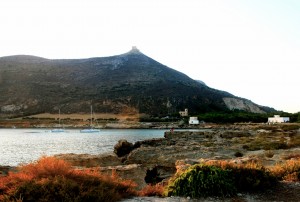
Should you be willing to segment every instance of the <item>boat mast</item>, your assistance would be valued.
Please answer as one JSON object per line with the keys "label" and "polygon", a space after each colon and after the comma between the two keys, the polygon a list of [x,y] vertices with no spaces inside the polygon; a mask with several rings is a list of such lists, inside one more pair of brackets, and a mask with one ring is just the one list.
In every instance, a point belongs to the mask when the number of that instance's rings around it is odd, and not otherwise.
{"label": "boat mast", "polygon": [[92,104],[91,107],[91,118],[90,125],[92,128]]}
{"label": "boat mast", "polygon": [[59,110],[59,128],[60,126],[60,108]]}

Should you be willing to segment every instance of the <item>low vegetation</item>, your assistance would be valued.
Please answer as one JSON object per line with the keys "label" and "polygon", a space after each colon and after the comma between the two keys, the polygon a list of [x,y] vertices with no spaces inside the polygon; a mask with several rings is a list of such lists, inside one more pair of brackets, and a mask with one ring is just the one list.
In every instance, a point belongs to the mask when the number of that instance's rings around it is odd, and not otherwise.
{"label": "low vegetation", "polygon": [[218,196],[225,197],[234,195],[239,192],[248,192],[263,191],[271,187],[276,184],[277,178],[268,170],[264,167],[256,163],[240,164],[235,164],[224,161],[213,161],[202,164],[198,164],[190,167],[190,168],[174,177],[170,182],[166,190],[166,195],[171,196],[189,196],[194,198],[210,196]]}
{"label": "low vegetation", "polygon": [[121,180],[114,171],[111,175],[103,175],[96,169],[93,170],[89,169],[80,170],[72,168],[69,164],[62,160],[57,159],[53,157],[44,157],[34,163],[22,166],[18,168],[18,172],[12,172],[5,176],[0,177],[0,201],[8,202],[9,201],[94,201],[118,201],[124,198],[136,196],[180,196],[196,198],[210,196],[229,197],[241,193],[261,192],[271,188],[279,181],[287,181],[300,182],[300,158],[287,160],[283,163],[268,167],[265,167],[258,163],[253,162],[241,164],[238,164],[223,160],[213,160],[191,166],[185,170],[177,172],[170,180],[166,186],[162,183],[154,184],[150,183],[140,191],[135,191],[135,183],[129,180]]}
{"label": "low vegetation", "polygon": [[[300,182],[300,155],[297,149],[300,145],[299,124],[290,124],[264,125],[250,125],[252,130],[248,132],[235,130],[236,125],[231,126],[230,130],[223,132],[213,132],[198,134],[200,144],[205,145],[204,150],[217,152],[225,147],[231,149],[226,155],[239,161],[250,159],[251,163],[231,163],[234,161],[212,160],[178,171],[167,183],[161,176],[156,166],[145,171],[144,181],[149,185],[138,191],[134,182],[119,178],[114,172],[110,175],[101,174],[98,169],[76,169],[66,162],[52,157],[44,157],[33,163],[19,167],[16,172],[11,172],[5,176],[0,176],[0,201],[96,201],[118,201],[124,198],[136,196],[180,196],[196,198],[211,196],[227,197],[242,193],[260,192],[269,189],[279,181],[285,181]],[[158,139],[132,143],[121,139],[114,148],[115,153],[121,158],[125,158],[132,149],[143,146],[154,146],[158,144],[171,145],[169,141],[163,143]],[[255,150],[262,150],[257,152],[251,152]]]}
{"label": "low vegetation", "polygon": [[53,157],[44,157],[36,162],[20,167],[18,172],[14,173],[9,173],[9,175],[0,178],[0,201],[63,201],[67,202],[82,201],[119,201],[120,199],[129,197],[138,194],[134,190],[135,185],[132,181],[122,180],[113,173],[109,176],[99,174],[99,172],[90,170],[77,170],[72,168],[69,164],[62,160],[59,160]]}
{"label": "low vegetation", "polygon": [[294,160],[293,159],[285,161],[284,163],[278,164],[270,168],[271,171],[278,180],[282,180],[298,182],[300,181],[300,159],[298,155],[298,159]]}
{"label": "low vegetation", "polygon": [[222,169],[218,167],[201,164],[195,165],[191,167],[186,171],[177,176],[172,179],[167,188],[166,193],[167,196],[180,196],[196,198],[210,196],[220,196],[222,197],[235,195],[237,190],[234,185],[234,181],[229,170]]}

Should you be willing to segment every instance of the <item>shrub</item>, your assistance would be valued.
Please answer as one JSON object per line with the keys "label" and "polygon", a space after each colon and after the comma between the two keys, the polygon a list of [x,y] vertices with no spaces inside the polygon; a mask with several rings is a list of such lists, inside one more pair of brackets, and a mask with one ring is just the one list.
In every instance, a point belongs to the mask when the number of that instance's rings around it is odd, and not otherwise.
{"label": "shrub", "polygon": [[122,139],[123,140],[119,140],[117,144],[114,147],[114,153],[116,153],[118,157],[122,157],[128,154],[134,149],[133,144],[127,141]]}
{"label": "shrub", "polygon": [[283,159],[286,160],[295,159],[299,159],[300,161],[300,153],[293,153],[283,156]]}
{"label": "shrub", "polygon": [[274,156],[274,152],[270,150],[268,150],[264,152],[264,155],[268,158],[272,158]]}
{"label": "shrub", "polygon": [[160,174],[158,170],[158,167],[155,167],[151,169],[147,169],[145,178],[144,179],[147,184],[156,184],[162,181],[164,179],[160,177]]}
{"label": "shrub", "polygon": [[270,168],[271,172],[276,176],[278,180],[295,181],[300,181],[300,159],[296,159],[298,160],[288,160],[285,162],[280,164],[276,164],[276,165]]}
{"label": "shrub", "polygon": [[266,143],[263,145],[263,149],[266,150],[273,150],[286,149],[288,148],[287,144],[282,141],[280,142],[272,142]]}
{"label": "shrub", "polygon": [[160,184],[152,185],[149,184],[140,191],[139,190],[139,195],[142,196],[163,196],[164,188],[164,186]]}
{"label": "shrub", "polygon": [[300,135],[295,135],[293,136],[292,136],[288,144],[288,147],[291,148],[300,147]]}
{"label": "shrub", "polygon": [[208,165],[213,165],[221,168],[225,170],[229,170],[234,180],[235,188],[236,186],[237,191],[242,192],[249,192],[262,191],[267,189],[271,187],[276,184],[277,181],[273,174],[263,166],[261,164],[254,162],[248,162],[244,164],[237,164],[225,161],[210,161],[212,162],[207,162]]}
{"label": "shrub", "polygon": [[177,196],[189,196],[194,198],[210,196],[219,196],[223,197],[235,195],[238,192],[246,192],[263,191],[271,187],[276,184],[277,180],[267,169],[259,164],[252,162],[245,164],[236,164],[225,161],[209,161],[204,164],[200,164],[192,166],[182,173],[177,174],[169,183],[165,194],[168,196],[176,195]]}
{"label": "shrub", "polygon": [[29,164],[19,168],[19,172],[15,173],[9,173],[8,176],[0,178],[0,201],[15,201],[20,198],[24,201],[106,201],[116,201],[131,196],[136,195],[135,191],[133,191],[134,185],[133,181],[126,181],[122,180],[115,175],[110,176],[102,175],[96,170],[75,170],[67,163],[52,157],[44,157],[35,163]]}
{"label": "shrub", "polygon": [[191,167],[180,175],[172,180],[168,185],[166,195],[169,196],[185,196],[185,197],[189,196],[194,198],[210,196],[222,196],[222,197],[234,195],[236,194],[236,190],[233,179],[228,170],[223,170],[215,166],[211,166],[202,164],[198,164]]}
{"label": "shrub", "polygon": [[277,182],[275,177],[268,171],[263,167],[259,168],[239,167],[233,167],[231,170],[232,174],[234,177],[235,185],[238,191],[241,192],[249,192],[262,191],[267,189],[273,186]]}
{"label": "shrub", "polygon": [[235,152],[234,156],[237,157],[242,157],[243,155],[240,151],[236,151],[238,152]]}
{"label": "shrub", "polygon": [[286,131],[297,130],[300,128],[300,126],[295,124],[289,124],[285,125],[282,125],[281,129],[282,127],[282,130]]}
{"label": "shrub", "polygon": [[287,149],[288,147],[288,146],[284,141],[286,140],[282,139],[278,140],[280,141],[276,141],[265,138],[260,138],[262,139],[257,139],[245,145],[243,145],[243,149],[245,149],[249,151],[262,150],[260,149],[268,150],[272,150]]}

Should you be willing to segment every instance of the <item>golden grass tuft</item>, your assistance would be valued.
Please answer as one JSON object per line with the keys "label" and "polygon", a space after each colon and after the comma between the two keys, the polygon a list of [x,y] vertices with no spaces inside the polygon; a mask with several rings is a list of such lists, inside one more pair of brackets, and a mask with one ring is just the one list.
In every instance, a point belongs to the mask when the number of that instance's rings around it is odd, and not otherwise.
{"label": "golden grass tuft", "polygon": [[54,157],[42,157],[35,163],[28,164],[23,166],[19,168],[20,172],[28,175],[32,175],[36,178],[41,178],[48,177],[46,178],[57,176],[67,176],[73,172],[73,170],[70,164],[63,160],[58,159]]}
{"label": "golden grass tuft", "polygon": [[18,169],[19,171],[15,173],[10,172],[8,176],[0,177],[0,201],[63,201],[111,201],[118,201],[124,198],[137,195],[136,191],[134,191],[135,183],[129,180],[123,180],[117,176],[115,172],[110,175],[101,175],[97,169],[85,169],[81,170],[72,168],[68,162],[51,157],[44,157],[37,161],[37,162],[22,166]]}
{"label": "golden grass tuft", "polygon": [[139,195],[142,196],[163,196],[163,195],[165,188],[162,184],[151,185],[149,184],[141,190],[139,191]]}
{"label": "golden grass tuft", "polygon": [[269,168],[270,170],[273,174],[275,176],[280,180],[291,181],[300,181],[300,159],[291,159],[284,162],[285,163],[276,164],[276,165]]}

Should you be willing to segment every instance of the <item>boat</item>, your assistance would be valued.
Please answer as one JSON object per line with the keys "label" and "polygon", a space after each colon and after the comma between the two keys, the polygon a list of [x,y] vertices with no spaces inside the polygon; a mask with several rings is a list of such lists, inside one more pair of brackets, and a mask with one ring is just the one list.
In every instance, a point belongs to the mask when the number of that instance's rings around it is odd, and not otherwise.
{"label": "boat", "polygon": [[58,129],[52,129],[51,131],[52,133],[56,133],[65,132],[65,130],[61,128],[56,128]]}
{"label": "boat", "polygon": [[60,116],[60,108],[59,110],[59,119],[58,117],[59,121],[59,128],[52,129],[51,132],[54,133],[61,133],[66,131],[62,128],[61,129]]}
{"label": "boat", "polygon": [[93,128],[93,121],[92,123],[93,119],[93,109],[91,105],[91,113],[90,124],[90,128],[80,130],[80,133],[97,133],[101,131],[98,129]]}
{"label": "boat", "polygon": [[80,130],[80,133],[97,133],[101,131],[99,129],[89,128],[88,129],[84,129]]}

